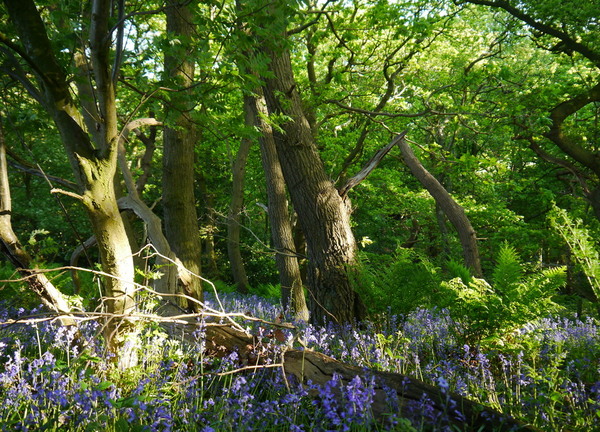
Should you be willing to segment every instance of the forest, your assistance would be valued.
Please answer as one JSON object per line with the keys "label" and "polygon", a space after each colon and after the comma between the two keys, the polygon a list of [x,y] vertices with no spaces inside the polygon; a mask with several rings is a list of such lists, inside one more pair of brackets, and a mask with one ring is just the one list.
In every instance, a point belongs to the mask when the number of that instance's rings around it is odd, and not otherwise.
{"label": "forest", "polygon": [[600,431],[600,2],[593,0],[1,0],[0,9],[0,421],[1,431],[512,431]]}

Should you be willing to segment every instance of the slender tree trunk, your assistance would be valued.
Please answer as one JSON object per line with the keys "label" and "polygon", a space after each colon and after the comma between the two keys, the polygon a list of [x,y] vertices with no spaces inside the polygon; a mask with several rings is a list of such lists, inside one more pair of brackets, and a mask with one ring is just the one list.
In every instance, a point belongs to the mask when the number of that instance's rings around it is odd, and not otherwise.
{"label": "slender tree trunk", "polygon": [[308,121],[304,115],[300,98],[293,75],[289,52],[280,48],[275,51],[270,51],[272,78],[267,79],[264,91],[270,115],[286,115],[290,120],[280,125],[284,133],[274,131],[275,141],[282,169],[294,208],[298,214],[301,227],[306,237],[308,252],[308,278],[311,318],[314,322],[321,323],[330,320],[342,323],[363,319],[366,311],[362,302],[352,286],[350,273],[356,263],[356,244],[350,225],[350,217],[346,205],[326,173],[315,144]]}
{"label": "slender tree trunk", "polygon": [[463,249],[463,253],[466,266],[470,269],[475,277],[482,277],[482,272],[475,230],[473,228],[464,210],[452,197],[446,190],[423,166],[414,154],[406,140],[402,139],[398,141],[405,162],[413,174],[417,179],[428,191],[456,229]]}
{"label": "slender tree trunk", "polygon": [[69,315],[70,307],[66,298],[47,278],[44,274],[31,269],[31,259],[29,255],[22,247],[16,235],[13,230],[11,221],[12,211],[11,198],[6,157],[6,149],[5,138],[2,125],[2,115],[0,115],[0,249],[17,270],[24,278],[29,287],[40,299],[45,306],[52,311],[61,314],[59,318],[62,325],[76,325],[76,321]]}
{"label": "slender tree trunk", "polygon": [[219,272],[217,262],[217,256],[215,246],[215,235],[218,231],[218,228],[215,222],[217,217],[217,213],[215,209],[215,195],[212,193],[207,193],[205,196],[206,221],[204,227],[204,247],[201,249],[203,253],[205,265],[202,267],[204,272],[210,277],[218,278]]}
{"label": "slender tree trunk", "polygon": [[256,125],[263,135],[259,138],[262,164],[265,175],[268,200],[268,213],[272,237],[276,254],[275,258],[279,274],[281,289],[282,304],[285,310],[289,309],[295,319],[308,321],[309,313],[306,303],[299,263],[296,253],[284,177],[278,157],[272,127],[267,120],[268,112],[262,89],[258,88],[256,96],[246,98],[245,104],[246,110],[251,112]]}
{"label": "slender tree trunk", "polygon": [[[201,251],[194,190],[194,148],[196,140],[195,127],[188,114],[192,103],[185,100],[192,97],[188,89],[194,81],[194,64],[190,40],[194,38],[193,15],[193,8],[196,2],[182,4],[176,0],[170,0],[166,9],[167,23],[167,32],[181,39],[181,44],[184,48],[183,52],[165,52],[165,73],[176,88],[183,89],[180,95],[172,99],[171,113],[174,126],[165,128],[164,135],[162,198],[166,236],[172,248],[185,267],[192,272],[200,275]],[[202,288],[200,279],[194,277],[186,284],[181,281],[183,293],[202,301]],[[198,309],[195,303],[182,305],[192,309]]]}
{"label": "slender tree trunk", "polygon": [[[240,144],[232,170],[233,172],[232,193],[228,219],[227,224],[227,243],[228,253],[232,274],[237,290],[241,293],[248,293],[249,287],[248,278],[245,269],[240,247],[241,229],[241,214],[243,209],[244,193],[244,186],[245,170],[251,144],[251,139],[245,137]],[[253,121],[251,114],[246,108],[246,126],[251,125]],[[245,105],[248,104],[245,97]]]}

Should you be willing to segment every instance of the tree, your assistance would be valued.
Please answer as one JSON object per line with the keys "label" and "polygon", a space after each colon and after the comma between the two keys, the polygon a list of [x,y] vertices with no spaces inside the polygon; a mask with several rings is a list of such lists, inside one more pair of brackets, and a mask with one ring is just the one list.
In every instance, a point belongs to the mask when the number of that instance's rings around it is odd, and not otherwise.
{"label": "tree", "polygon": [[[597,73],[600,66],[600,57],[597,16],[597,5],[592,2],[557,2],[552,0],[516,2],[501,0],[466,0],[465,2],[502,10],[521,22],[539,48],[553,53],[557,65],[565,60],[577,64],[582,71],[581,75],[583,79],[569,82],[562,95],[550,91],[551,98],[543,103],[543,107],[539,115],[549,119],[542,122],[543,128],[534,120],[515,119],[516,126],[520,129],[517,138],[525,140],[538,155],[547,161],[568,168],[573,174],[582,187],[583,193],[594,209],[596,218],[600,218],[600,159],[596,153],[592,139],[594,126],[590,123],[588,114],[600,100],[600,82],[598,82]],[[553,156],[543,149],[543,138],[550,141],[565,155],[577,165]],[[594,177],[593,184],[588,184],[580,170],[590,171]],[[584,69],[591,66],[596,72],[586,73]],[[541,104],[537,100],[531,105],[537,107]]]}
{"label": "tree", "polygon": [[[244,137],[241,141],[232,170],[232,185],[231,200],[227,224],[227,248],[233,279],[237,289],[241,293],[248,293],[249,287],[248,278],[245,269],[240,247],[241,215],[243,208],[244,197],[243,193],[245,172],[246,164],[252,141],[249,137]],[[246,106],[250,104],[250,97],[244,98],[244,103],[246,114],[246,125],[253,125],[253,120],[252,114]]]}
{"label": "tree", "polygon": [[261,158],[266,181],[268,201],[268,211],[271,229],[271,234],[276,252],[275,259],[279,274],[281,289],[282,304],[285,310],[289,308],[296,319],[308,321],[309,315],[306,303],[302,279],[294,241],[285,183],[275,143],[273,128],[268,121],[269,115],[262,89],[258,87],[254,96],[248,97],[249,101],[245,105],[253,117],[255,123],[261,134],[259,140],[261,152]]}
{"label": "tree", "polygon": [[[192,88],[194,81],[194,14],[195,2],[183,4],[175,0],[169,2],[165,11],[167,20],[167,33],[175,45],[165,51],[165,75],[177,93],[171,99],[167,110],[170,114],[169,125],[165,128],[164,137],[162,195],[165,231],[167,239],[184,266],[193,274],[199,275],[201,258],[200,243],[194,188],[194,174],[195,148],[197,137],[196,128],[190,117],[194,106]],[[185,282],[180,280],[182,290],[185,294],[198,300],[202,300],[202,288],[200,278],[194,277]],[[197,304],[184,301],[184,306],[197,311]]]}
{"label": "tree", "polygon": [[406,140],[402,139],[397,142],[402,151],[403,159],[413,174],[434,198],[441,209],[451,222],[458,233],[463,250],[463,254],[466,266],[471,270],[473,275],[479,278],[483,276],[475,231],[472,226],[462,206],[458,204],[436,178],[432,176],[415,155]]}
{"label": "tree", "polygon": [[286,35],[285,5],[277,1],[269,13],[273,22],[271,37],[278,33],[276,40],[284,42],[274,44],[272,40],[262,39],[260,49],[267,54],[270,60],[270,71],[272,76],[265,78],[264,93],[267,107],[272,120],[277,122],[279,127],[274,131],[275,142],[282,170],[294,208],[298,215],[301,228],[306,237],[308,253],[308,284],[311,318],[314,322],[322,323],[328,320],[344,323],[364,319],[365,309],[359,296],[352,288],[350,273],[356,264],[356,243],[351,229],[349,209],[325,171],[323,163],[319,155],[309,123],[304,112],[298,88],[294,78],[289,50],[285,47]]}
{"label": "tree", "polygon": [[[115,81],[111,64],[110,21],[111,1],[97,0],[91,3],[89,29],[89,49],[96,104],[95,111],[89,114],[96,120],[94,131],[88,131],[74,100],[64,67],[58,60],[58,55],[50,41],[41,15],[32,0],[22,1],[4,0],[5,4],[17,35],[20,44],[14,43],[6,36],[2,36],[2,43],[21,59],[37,81],[37,87],[31,82],[26,74],[17,72],[18,78],[25,86],[33,99],[44,105],[58,128],[79,189],[79,194],[67,193],[81,202],[86,209],[99,247],[103,269],[107,276],[104,280],[107,312],[116,315],[108,319],[105,334],[108,346],[116,354],[122,367],[129,367],[137,362],[135,344],[126,343],[127,339],[135,338],[136,328],[126,317],[135,309],[134,268],[132,254],[127,235],[117,204],[114,181],[117,165],[119,133],[117,118]],[[14,71],[22,71],[20,64],[16,64]],[[9,55],[9,61],[18,61]]]}
{"label": "tree", "polygon": [[0,249],[5,256],[14,266],[25,279],[31,290],[38,295],[44,305],[54,312],[60,314],[59,319],[62,324],[68,326],[76,325],[76,321],[70,314],[70,306],[67,299],[48,279],[45,275],[32,269],[31,257],[23,247],[13,230],[11,221],[12,213],[12,205],[6,156],[6,145],[2,122],[4,116],[0,114]]}

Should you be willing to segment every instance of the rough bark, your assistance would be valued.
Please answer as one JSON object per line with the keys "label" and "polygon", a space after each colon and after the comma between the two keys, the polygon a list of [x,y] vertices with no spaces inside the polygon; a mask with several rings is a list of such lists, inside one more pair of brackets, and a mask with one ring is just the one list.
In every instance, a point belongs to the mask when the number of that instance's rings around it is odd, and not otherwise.
{"label": "rough bark", "polygon": [[[126,316],[134,310],[134,268],[131,250],[123,222],[118,210],[114,187],[114,179],[117,163],[118,130],[117,125],[115,88],[111,77],[109,57],[110,45],[109,28],[110,0],[97,0],[92,3],[90,31],[90,52],[98,114],[93,137],[96,145],[92,145],[82,118],[71,97],[71,88],[48,39],[43,21],[32,0],[4,0],[11,19],[17,31],[22,48],[17,48],[36,75],[40,90],[33,96],[39,98],[52,117],[59,131],[79,189],[79,195],[68,193],[80,200],[86,208],[99,248],[104,272],[114,276],[105,278],[104,283],[107,311],[121,317]],[[114,318],[108,320],[105,333],[109,348],[116,354],[121,367],[130,367],[137,362],[135,344],[126,344],[126,339],[135,340],[136,329],[126,318]]]}
{"label": "rough bark", "polygon": [[[166,9],[167,25],[167,33],[180,40],[185,52],[165,52],[165,73],[175,87],[180,90],[179,94],[171,99],[170,113],[172,117],[171,127],[166,127],[164,133],[162,200],[166,236],[175,253],[187,269],[196,274],[200,274],[201,257],[200,240],[194,190],[194,148],[196,140],[196,132],[195,127],[189,116],[191,102],[185,99],[191,98],[190,87],[194,80],[194,62],[192,56],[193,49],[190,42],[194,37],[193,14],[193,4],[170,0]],[[200,279],[192,278],[189,285],[182,284],[181,288],[185,294],[197,299],[202,300],[202,288]],[[197,309],[195,303],[182,304],[182,306]]]}
{"label": "rough bark", "polygon": [[417,179],[428,191],[456,229],[463,249],[463,254],[466,266],[470,269],[475,277],[482,277],[482,272],[475,230],[473,228],[463,208],[459,205],[439,182],[426,169],[416,157],[406,140],[402,138],[397,142],[402,152],[403,158],[406,164]]}
{"label": "rough bark", "polygon": [[289,309],[296,320],[309,321],[309,312],[306,302],[298,258],[296,254],[284,177],[278,157],[272,127],[267,121],[268,111],[262,89],[258,88],[255,96],[248,97],[245,105],[253,117],[257,128],[262,132],[259,139],[262,164],[265,175],[268,200],[268,213],[273,243],[276,253],[275,258],[280,280],[282,303],[284,310]]}
{"label": "rough bark", "polygon": [[299,217],[299,222],[306,237],[308,250],[308,279],[311,319],[318,324],[332,320],[341,323],[364,319],[366,311],[362,302],[352,286],[350,274],[356,263],[356,244],[350,225],[350,216],[345,204],[325,170],[312,135],[310,126],[303,112],[301,101],[293,75],[289,52],[282,48],[267,50],[271,60],[270,68],[275,78],[266,79],[264,93],[270,115],[284,115],[289,119],[280,125],[284,133],[274,131],[277,152],[293,205]]}

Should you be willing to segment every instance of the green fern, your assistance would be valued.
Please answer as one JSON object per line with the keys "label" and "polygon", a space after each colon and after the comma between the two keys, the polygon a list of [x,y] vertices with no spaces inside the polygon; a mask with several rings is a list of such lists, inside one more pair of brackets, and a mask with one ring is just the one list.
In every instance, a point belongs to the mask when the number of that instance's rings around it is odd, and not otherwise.
{"label": "green fern", "polygon": [[497,292],[510,297],[513,301],[514,299],[510,292],[514,291],[515,286],[521,282],[523,275],[523,267],[517,252],[514,247],[505,242],[501,247],[498,254],[497,262],[492,275],[492,284]]}
{"label": "green fern", "polygon": [[471,281],[472,277],[469,268],[467,267],[461,262],[452,259],[447,262],[446,266],[449,274],[451,278],[456,278],[456,277],[460,278],[463,283],[467,286]]}
{"label": "green fern", "polygon": [[527,289],[522,290],[521,303],[532,306],[528,309],[535,311],[542,312],[544,311],[549,312],[555,311],[558,306],[550,299],[560,289],[565,286],[567,279],[566,266],[560,266],[542,270],[543,271],[530,275],[522,285]]}
{"label": "green fern", "polygon": [[[502,343],[504,336],[528,322],[542,317],[560,308],[552,299],[560,287],[564,286],[566,279],[566,268],[562,267],[548,269],[525,276],[524,267],[514,247],[504,243],[498,252],[497,263],[492,275],[492,286],[482,279],[472,278],[466,284],[459,275],[449,281],[441,283],[442,295],[451,299],[450,304],[446,305],[451,311],[454,317],[459,319],[464,325],[461,335],[467,343],[478,343],[483,342]],[[460,269],[459,265],[448,268]]]}

